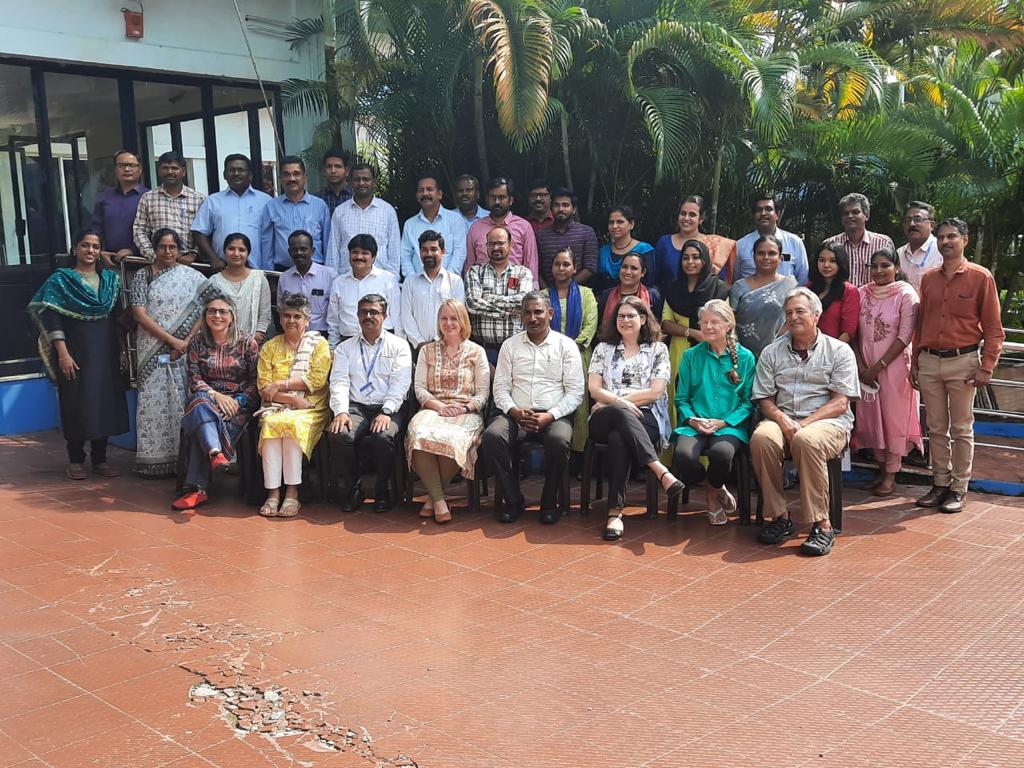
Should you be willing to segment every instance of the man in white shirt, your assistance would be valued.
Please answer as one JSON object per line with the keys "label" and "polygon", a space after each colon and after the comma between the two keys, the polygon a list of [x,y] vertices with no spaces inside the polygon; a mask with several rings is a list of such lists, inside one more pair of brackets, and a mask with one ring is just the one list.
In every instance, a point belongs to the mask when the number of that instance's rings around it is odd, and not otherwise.
{"label": "man in white shirt", "polygon": [[502,487],[506,505],[499,518],[501,522],[512,523],[525,511],[525,501],[512,465],[510,446],[527,440],[543,442],[545,474],[540,506],[540,522],[553,525],[559,518],[556,501],[561,479],[567,468],[575,411],[582,401],[584,390],[584,377],[580,353],[573,340],[551,330],[552,309],[547,292],[536,291],[527,294],[522,303],[522,321],[526,330],[509,338],[500,348],[493,386],[494,404],[500,413],[490,422],[483,435],[484,450]]}
{"label": "man in white shirt", "polygon": [[412,376],[412,363],[408,342],[383,329],[389,306],[386,297],[371,293],[359,299],[358,310],[361,333],[340,344],[335,351],[330,380],[330,404],[334,417],[328,428],[333,467],[339,471],[346,490],[343,496],[342,511],[355,512],[364,501],[359,473],[359,455],[366,450],[372,458],[376,474],[373,511],[383,512],[392,508],[394,501],[388,490],[394,462],[405,458],[395,452],[401,450],[399,435],[403,428],[401,408],[409,392]]}
{"label": "man in white shirt", "polygon": [[439,338],[437,317],[440,306],[446,299],[456,299],[461,302],[465,302],[464,280],[455,272],[449,271],[441,266],[445,258],[445,239],[440,232],[428,229],[420,234],[418,240],[419,256],[423,271],[407,277],[401,287],[401,313],[400,324],[403,334],[415,351],[425,343]]}
{"label": "man in white shirt", "polygon": [[[383,295],[391,307],[398,307],[400,295],[397,276],[375,265],[378,249],[375,239],[369,234],[358,234],[348,242],[349,260],[348,274],[339,275],[332,284],[327,316],[328,340],[333,350],[341,341],[359,333],[359,324],[356,312],[358,304],[363,297],[372,293]],[[391,316],[384,319],[384,328],[395,332],[396,325]]]}
{"label": "man in white shirt", "polygon": [[762,235],[773,235],[779,239],[782,244],[783,257],[779,264],[777,271],[779,275],[792,275],[800,286],[806,284],[809,278],[809,267],[805,245],[799,236],[784,230],[778,226],[781,216],[778,202],[773,195],[765,195],[754,199],[752,209],[756,229],[737,241],[737,254],[734,274],[729,277],[729,281],[733,282],[751,275],[755,272],[754,257],[754,245]]}
{"label": "man in white shirt", "polygon": [[341,276],[350,272],[348,261],[344,257],[349,242],[355,235],[366,234],[373,236],[378,246],[378,267],[399,276],[401,268],[400,252],[401,238],[397,213],[391,204],[375,196],[376,172],[369,163],[361,162],[353,165],[348,176],[353,194],[351,199],[339,204],[331,217],[331,240],[325,263],[335,269]]}
{"label": "man in white shirt", "polygon": [[403,227],[401,246],[401,265],[402,279],[407,280],[414,275],[422,273],[423,269],[419,256],[419,239],[421,234],[428,230],[439,232],[449,246],[442,263],[443,269],[462,275],[466,254],[465,250],[468,227],[460,212],[442,207],[443,194],[438,178],[431,174],[422,174],[417,181],[416,198],[421,208],[420,212],[406,220]]}
{"label": "man in white shirt", "polygon": [[937,246],[937,240],[933,233],[934,221],[934,207],[927,203],[918,201],[912,201],[907,205],[902,222],[902,228],[908,242],[900,247],[897,252],[901,269],[907,280],[920,295],[923,275],[928,270],[942,265],[943,257]]}

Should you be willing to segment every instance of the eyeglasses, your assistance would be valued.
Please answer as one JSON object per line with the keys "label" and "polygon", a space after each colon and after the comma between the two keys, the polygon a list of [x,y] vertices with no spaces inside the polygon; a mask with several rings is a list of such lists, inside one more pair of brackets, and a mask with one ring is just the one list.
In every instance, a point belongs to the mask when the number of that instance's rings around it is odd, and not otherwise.
{"label": "eyeglasses", "polygon": [[221,315],[226,316],[231,314],[231,310],[224,308],[212,308],[206,308],[205,312],[208,315]]}
{"label": "eyeglasses", "polygon": [[117,162],[115,166],[119,169],[134,169],[140,167],[140,163]]}
{"label": "eyeglasses", "polygon": [[918,215],[912,216],[906,216],[902,219],[904,223],[910,223],[919,224],[932,219],[928,216]]}
{"label": "eyeglasses", "polygon": [[638,319],[641,316],[637,313],[626,313],[624,314],[618,314],[617,317],[618,320],[628,320],[630,321]]}
{"label": "eyeglasses", "polygon": [[365,317],[375,317],[383,315],[383,312],[376,309],[362,308],[357,310],[357,315]]}

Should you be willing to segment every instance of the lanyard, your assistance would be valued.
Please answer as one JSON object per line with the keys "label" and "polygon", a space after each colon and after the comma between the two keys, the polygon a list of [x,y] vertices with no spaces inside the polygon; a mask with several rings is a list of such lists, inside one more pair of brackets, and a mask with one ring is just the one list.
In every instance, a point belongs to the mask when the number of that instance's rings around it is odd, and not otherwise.
{"label": "lanyard", "polygon": [[364,350],[364,341],[360,339],[359,347],[361,360],[364,372],[368,383],[373,375],[378,359],[383,348],[383,337],[377,341],[376,350],[368,367]]}

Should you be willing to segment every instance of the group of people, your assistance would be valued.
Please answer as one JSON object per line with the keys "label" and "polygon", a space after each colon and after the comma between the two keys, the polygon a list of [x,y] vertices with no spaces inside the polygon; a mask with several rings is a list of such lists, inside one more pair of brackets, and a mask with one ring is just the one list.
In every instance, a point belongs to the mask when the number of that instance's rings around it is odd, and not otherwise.
{"label": "group of people", "polygon": [[[521,442],[541,442],[545,457],[539,520],[557,523],[557,492],[572,453],[590,441],[606,446],[609,496],[605,539],[620,538],[629,467],[648,467],[669,497],[703,484],[711,524],[724,524],[738,504],[726,486],[735,460],[750,457],[771,519],[759,538],[773,544],[794,535],[783,492],[782,462],[791,458],[799,474],[803,517],[812,525],[803,551],[822,555],[831,550],[826,462],[851,447],[873,451],[880,467],[872,492],[890,496],[904,456],[922,446],[918,391],[927,412],[935,486],[917,503],[955,513],[963,508],[973,453],[974,388],[990,381],[1004,337],[992,274],[967,260],[968,225],[956,218],[936,222],[931,205],[913,201],[902,219],[908,243],[897,251],[889,238],[866,231],[871,209],[864,195],[849,194],[839,202],[844,231],[824,241],[809,261],[801,238],[779,228],[780,203],[770,195],[753,200],[754,231],[738,240],[701,233],[703,199],[689,195],[680,202],[676,231],[651,246],[632,237],[636,216],[624,205],[608,212],[609,242],[600,248],[594,230],[578,221],[574,193],[533,182],[525,219],[511,213],[516,188],[509,178],[492,179],[484,186],[488,208],[479,207],[479,182],[468,175],[456,180],[456,209],[443,208],[439,179],[426,174],[416,182],[420,212],[399,229],[393,206],[375,197],[373,168],[335,152],[325,157],[326,190],[309,196],[302,160],[286,157],[280,166],[285,195],[264,201],[252,188],[249,159],[230,155],[224,163],[228,189],[202,200],[186,193],[179,158],[160,156],[161,188],[137,195],[131,245],[108,232],[129,197],[133,154],[117,153],[118,189],[96,213],[97,225],[76,237],[72,266],[54,273],[30,304],[59,387],[71,478],[85,478],[85,441],[97,473],[115,475],[105,456],[105,438],[126,430],[117,319],[133,322],[139,387],[137,472],[168,475],[177,465],[179,434],[188,439],[187,491],[172,506],[189,510],[207,502],[211,473],[229,467],[242,429],[257,419],[266,496],[261,515],[289,517],[298,513],[303,462],[323,438],[344,487],[342,509],[355,511],[365,500],[360,459],[369,456],[375,469],[374,510],[392,507],[391,469],[404,455],[429,492],[421,516],[451,520],[444,489],[455,475],[473,478],[480,450],[505,499],[499,519],[512,523],[526,509],[517,474]],[[118,317],[118,276],[102,265],[138,252],[149,260],[130,282],[130,318]],[[280,272],[276,295],[280,334],[275,333],[266,271]],[[197,254],[221,269],[209,279],[187,266]]]}

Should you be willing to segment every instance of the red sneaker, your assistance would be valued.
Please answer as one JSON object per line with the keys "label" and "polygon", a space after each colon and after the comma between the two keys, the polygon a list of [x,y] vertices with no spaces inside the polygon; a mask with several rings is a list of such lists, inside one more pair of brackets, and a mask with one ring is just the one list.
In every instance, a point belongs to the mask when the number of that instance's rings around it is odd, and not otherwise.
{"label": "red sneaker", "polygon": [[218,451],[210,455],[211,470],[214,472],[223,471],[227,469],[230,463],[223,453]]}
{"label": "red sneaker", "polygon": [[172,509],[180,511],[193,509],[207,502],[208,496],[205,491],[196,490],[190,492],[175,500],[171,505]]}

